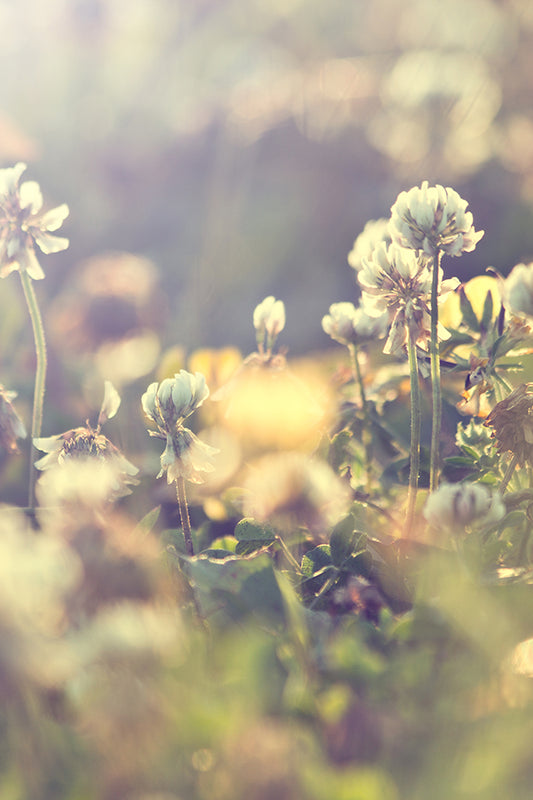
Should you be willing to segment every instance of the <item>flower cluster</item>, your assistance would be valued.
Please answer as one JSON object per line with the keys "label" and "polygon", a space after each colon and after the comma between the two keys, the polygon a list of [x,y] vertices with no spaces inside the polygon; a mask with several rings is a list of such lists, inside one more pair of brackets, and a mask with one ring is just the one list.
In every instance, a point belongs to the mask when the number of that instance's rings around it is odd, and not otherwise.
{"label": "flower cluster", "polygon": [[285,326],[286,316],[284,303],[280,300],[276,300],[274,296],[268,296],[259,304],[255,308],[253,314],[253,324],[256,331],[256,337],[259,353],[267,352],[271,351],[277,337]]}
{"label": "flower cluster", "polygon": [[452,531],[456,531],[495,524],[505,515],[505,506],[499,494],[492,494],[487,487],[480,484],[442,484],[437,491],[429,496],[424,509],[424,516],[429,523],[435,527]]}
{"label": "flower cluster", "polygon": [[34,181],[19,182],[26,167],[24,163],[18,163],[13,167],[0,170],[0,277],[5,277],[14,271],[27,272],[30,278],[36,280],[44,278],[44,274],[35,252],[36,245],[44,254],[56,253],[66,249],[69,243],[68,239],[52,235],[63,223],[69,212],[68,206],[63,204],[47,212],[42,213],[43,198],[38,184]]}
{"label": "flower cluster", "polygon": [[430,188],[425,180],[420,187],[414,187],[408,191],[401,192],[391,209],[390,231],[393,241],[403,247],[422,251],[432,257],[440,251],[452,256],[457,256],[465,252],[472,252],[485,231],[476,231],[473,225],[473,217],[471,212],[466,211],[468,204],[456,191],[449,187],[445,188],[441,184]]}
{"label": "flower cluster", "polygon": [[322,328],[332,339],[344,345],[359,344],[378,338],[382,338],[385,334],[388,326],[388,314],[383,314],[379,316],[370,315],[363,306],[355,307],[350,301],[331,304],[328,315],[323,316],[322,323]]}
{"label": "flower cluster", "polygon": [[152,382],[142,397],[142,406],[145,414],[157,427],[157,431],[150,430],[149,435],[166,441],[166,447],[161,456],[161,469],[157,477],[161,477],[166,471],[168,484],[182,477],[193,483],[202,483],[204,479],[203,474],[214,470],[212,458],[218,451],[200,440],[193,432],[184,426],[184,421],[209,397],[209,390],[201,373],[189,373],[183,369],[172,378],[167,378],[160,383]]}

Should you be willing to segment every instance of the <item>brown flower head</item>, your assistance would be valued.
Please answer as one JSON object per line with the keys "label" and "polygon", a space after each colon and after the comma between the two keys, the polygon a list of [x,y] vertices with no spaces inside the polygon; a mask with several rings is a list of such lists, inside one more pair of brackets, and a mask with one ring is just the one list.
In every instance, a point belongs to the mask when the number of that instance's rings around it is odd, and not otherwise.
{"label": "brown flower head", "polygon": [[526,462],[533,466],[533,416],[531,412],[533,405],[533,385],[524,383],[513,390],[508,397],[495,405],[485,421],[484,425],[492,428],[492,438],[496,439],[498,453],[510,452],[517,456],[520,466],[524,466]]}

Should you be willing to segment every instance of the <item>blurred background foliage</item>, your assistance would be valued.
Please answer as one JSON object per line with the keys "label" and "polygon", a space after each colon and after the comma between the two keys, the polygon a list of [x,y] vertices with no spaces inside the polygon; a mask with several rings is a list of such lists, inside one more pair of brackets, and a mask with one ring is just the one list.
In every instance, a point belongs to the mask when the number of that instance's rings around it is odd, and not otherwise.
{"label": "blurred background foliage", "polygon": [[[29,164],[28,176],[41,183],[48,207],[67,201],[72,212],[64,228],[72,243],[68,251],[45,259],[46,280],[36,287],[45,314],[50,358],[44,433],[54,433],[81,422],[99,405],[104,378],[137,395],[159,363],[165,375],[180,367],[195,348],[227,345],[251,351],[251,310],[268,293],[284,299],[289,316],[284,341],[293,357],[328,346],[319,321],[332,301],[356,299],[355,280],[345,257],[368,219],[387,215],[398,192],[426,179],[455,187],[470,203],[476,226],[488,232],[474,253],[445,265],[465,280],[492,265],[506,274],[517,261],[533,259],[533,115],[529,108],[533,79],[533,12],[529,0],[441,0],[332,0],[326,4],[313,0],[135,0],[0,0],[0,23],[6,34],[0,57],[0,163],[6,167],[21,159]],[[4,384],[16,389],[29,407],[33,368],[32,343],[17,281],[2,281],[0,300],[1,371]]]}

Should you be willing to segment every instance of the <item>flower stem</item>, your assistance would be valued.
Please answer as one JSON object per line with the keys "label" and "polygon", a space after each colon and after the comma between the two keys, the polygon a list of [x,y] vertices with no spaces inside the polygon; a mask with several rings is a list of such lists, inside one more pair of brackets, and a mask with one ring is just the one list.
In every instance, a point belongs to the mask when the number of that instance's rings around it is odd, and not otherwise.
{"label": "flower stem", "polygon": [[371,444],[371,435],[369,427],[369,421],[368,406],[364,384],[357,348],[352,342],[348,346],[350,356],[353,379],[357,381],[360,395],[363,418],[363,427],[361,440],[363,444],[365,455],[366,479],[366,488],[369,492],[371,484],[372,459]]}
{"label": "flower stem", "polygon": [[36,355],[36,369],[34,391],[32,421],[32,439],[30,451],[30,458],[28,504],[31,511],[35,506],[34,488],[35,490],[34,445],[34,439],[40,436],[41,432],[46,378],[47,360],[46,343],[44,329],[37,299],[32,282],[26,271],[20,271],[20,277],[32,324]]}
{"label": "flower stem", "polygon": [[514,453],[507,467],[505,474],[499,487],[498,488],[498,493],[503,494],[509,483],[513,475],[519,460],[517,455]]}
{"label": "flower stem", "polygon": [[442,254],[439,250],[433,261],[431,296],[430,356],[431,381],[432,389],[432,424],[430,466],[430,492],[434,492],[438,488],[439,478],[440,446],[440,441],[442,410],[442,401],[440,377],[440,368],[438,334],[438,299],[439,277]]}
{"label": "flower stem", "polygon": [[418,487],[420,460],[421,403],[418,370],[418,363],[414,336],[409,331],[408,342],[408,354],[411,395],[411,433],[409,483],[405,531],[408,537],[412,528]]}
{"label": "flower stem", "polygon": [[192,539],[191,530],[185,486],[185,480],[182,475],[176,478],[177,493],[177,497],[180,516],[187,554],[190,556],[194,556],[194,548]]}

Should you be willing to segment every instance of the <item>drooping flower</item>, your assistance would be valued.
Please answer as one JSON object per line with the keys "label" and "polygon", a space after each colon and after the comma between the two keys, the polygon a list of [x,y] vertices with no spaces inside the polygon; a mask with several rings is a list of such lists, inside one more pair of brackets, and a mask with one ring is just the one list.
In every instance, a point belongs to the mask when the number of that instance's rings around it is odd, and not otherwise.
{"label": "drooping flower", "polygon": [[519,465],[523,467],[527,463],[533,466],[533,416],[531,412],[533,408],[533,384],[524,383],[517,387],[503,400],[497,403],[485,420],[484,425],[492,429],[492,437],[496,440],[498,453],[510,452],[517,457]]}
{"label": "drooping flower", "polygon": [[69,212],[68,206],[63,204],[47,212],[41,212],[43,200],[39,185],[34,181],[19,182],[26,167],[24,163],[18,163],[13,167],[0,170],[0,277],[5,277],[14,271],[27,272],[32,279],[37,280],[45,277],[35,251],[36,246],[45,254],[55,253],[67,249],[69,242],[67,238],[51,235],[60,228]]}
{"label": "drooping flower", "polygon": [[160,384],[153,382],[142,396],[142,405],[145,415],[157,425],[157,431],[149,430],[149,434],[166,442],[165,449],[161,456],[161,469],[157,477],[167,473],[167,482],[171,483],[181,477],[198,484],[204,482],[203,474],[214,471],[212,458],[219,450],[203,442],[183,424],[186,418],[202,405],[209,395],[209,390],[201,373],[190,373],[182,369],[174,377],[163,380]]}
{"label": "drooping flower", "polygon": [[268,296],[254,309],[253,316],[253,320],[259,352],[270,351],[277,337],[284,327],[286,319],[285,308],[283,301],[276,300],[274,296]]}
{"label": "drooping flower", "polygon": [[[412,250],[393,244],[387,246],[383,243],[374,250],[370,259],[363,259],[363,268],[357,276],[363,292],[362,299],[363,308],[370,314],[379,315],[387,311],[391,325],[389,336],[382,352],[389,354],[399,353],[406,343],[409,332],[417,343],[425,347],[430,337],[430,311],[432,275],[425,256]],[[457,278],[442,281],[442,269],[439,269],[439,300],[459,285]],[[449,334],[439,322],[438,335],[440,339],[448,338]]]}
{"label": "drooping flower", "polygon": [[17,442],[17,438],[25,438],[27,434],[24,424],[20,419],[11,401],[16,398],[17,392],[6,390],[0,383],[0,449],[12,454],[19,452]]}
{"label": "drooping flower", "polygon": [[129,486],[138,482],[135,477],[139,469],[131,464],[114,444],[101,433],[101,428],[103,424],[117,413],[120,403],[120,397],[110,382],[106,380],[104,398],[100,411],[96,427],[94,429],[87,420],[86,425],[65,432],[55,436],[34,438],[34,446],[47,454],[35,463],[35,467],[40,470],[45,470],[69,462],[73,459],[95,459],[106,462],[114,468],[117,477],[114,488],[114,497],[121,496],[131,492]]}
{"label": "drooping flower", "polygon": [[362,306],[356,307],[351,302],[339,302],[331,305],[328,314],[322,318],[322,328],[332,339],[344,345],[359,344],[384,337],[388,327],[388,314],[384,313],[379,316],[371,316]]}
{"label": "drooping flower", "polygon": [[479,484],[448,484],[444,483],[433,493],[429,496],[424,509],[424,516],[429,523],[438,528],[458,531],[466,528],[481,527],[497,523],[505,514],[505,506],[499,493],[492,494],[487,487]]}
{"label": "drooping flower", "polygon": [[475,231],[472,213],[467,211],[468,203],[452,188],[439,185],[429,187],[425,180],[420,187],[414,187],[408,191],[401,192],[391,208],[390,233],[393,241],[403,247],[424,251],[428,256],[435,256],[439,250],[451,256],[458,256],[465,252],[472,252],[485,231]]}
{"label": "drooping flower", "polygon": [[376,247],[383,242],[388,246],[392,240],[389,230],[389,220],[385,218],[381,218],[377,220],[369,220],[365,225],[364,229],[355,240],[352,249],[349,253],[347,259],[350,266],[358,273],[363,267],[363,259],[368,259]]}

